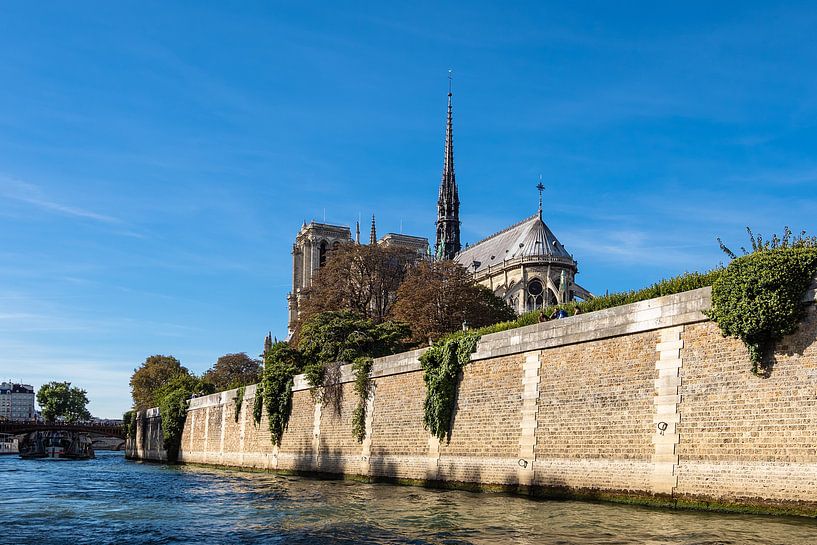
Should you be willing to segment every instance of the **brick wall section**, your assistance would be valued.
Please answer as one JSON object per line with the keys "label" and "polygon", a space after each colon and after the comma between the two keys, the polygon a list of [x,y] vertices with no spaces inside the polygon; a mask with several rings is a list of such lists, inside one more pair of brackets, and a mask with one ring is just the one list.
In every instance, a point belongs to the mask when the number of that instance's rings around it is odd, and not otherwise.
{"label": "brick wall section", "polygon": [[523,354],[514,356],[474,362],[464,368],[458,391],[453,431],[450,443],[441,445],[441,456],[470,456],[481,457],[486,456],[515,458],[519,448],[522,368],[524,358]]}
{"label": "brick wall section", "polygon": [[[301,390],[293,393],[293,404],[288,426],[283,435],[278,453],[278,469],[297,470],[307,470],[312,468],[314,455],[313,442],[313,429],[315,404],[311,394],[308,390]],[[271,444],[268,439],[266,448],[271,449]]]}
{"label": "brick wall section", "polygon": [[[235,413],[236,408],[234,398],[229,397],[225,407],[225,411],[224,415],[225,419],[223,423],[224,433],[224,453],[237,453],[241,452],[240,432],[241,422],[236,422]],[[246,408],[244,405],[242,409]]]}
{"label": "brick wall section", "polygon": [[288,426],[283,435],[280,448],[280,452],[284,452],[288,453],[312,455],[313,424],[314,412],[314,402],[311,394],[308,390],[298,391],[293,393],[293,402],[291,415],[288,424]]}
{"label": "brick wall section", "polygon": [[370,471],[373,476],[393,476],[398,478],[427,479],[428,432],[423,428],[423,404],[425,389],[421,373],[414,372],[388,376],[375,379],[375,391],[373,407],[372,438]]}
{"label": "brick wall section", "polygon": [[[246,396],[243,402],[246,406],[246,412],[244,426],[244,453],[258,453],[267,454],[272,451],[272,446],[268,424],[268,419],[266,415],[266,411],[262,411],[262,418],[257,425],[253,418],[254,392],[250,398]],[[252,467],[261,467],[262,461],[254,460]],[[262,465],[266,467],[266,460]]]}
{"label": "brick wall section", "polygon": [[522,398],[522,380],[524,355],[511,356],[473,362],[464,368],[458,391],[453,430],[449,443],[443,441],[440,446],[440,457],[438,469],[438,478],[443,480],[497,484],[510,484],[515,483],[519,446]]}
{"label": "brick wall section", "polygon": [[209,414],[208,431],[205,449],[208,453],[219,453],[221,449],[221,430],[223,410],[220,406],[210,407]]}
{"label": "brick wall section", "polygon": [[[659,337],[656,331],[560,347],[543,351],[541,357],[539,400],[537,419],[535,483],[549,486],[650,491],[650,474],[649,465],[654,449],[651,441],[653,430],[653,398],[656,352]],[[571,460],[581,460],[587,463],[571,464]]]}
{"label": "brick wall section", "polygon": [[358,398],[353,389],[353,383],[341,384],[339,390],[343,393],[336,403],[334,399],[325,399],[322,404],[319,440],[319,470],[331,473],[357,473],[361,462],[362,445],[352,435],[352,414],[358,402]]}
{"label": "brick wall section", "polygon": [[[190,452],[203,452],[206,450],[205,445],[205,430],[207,422],[205,409],[195,409],[195,415],[192,419],[192,439],[188,442],[183,439],[182,444],[184,446],[190,445]],[[190,419],[191,414],[191,410],[188,414],[188,419]]]}
{"label": "brick wall section", "polygon": [[802,497],[817,499],[817,359],[817,316],[812,306],[797,332],[778,343],[773,370],[768,378],[758,378],[752,374],[746,349],[740,341],[721,336],[716,324],[704,323],[686,326],[684,340],[679,433],[682,438],[678,447],[680,460],[678,493],[717,497],[764,497],[781,500]]}

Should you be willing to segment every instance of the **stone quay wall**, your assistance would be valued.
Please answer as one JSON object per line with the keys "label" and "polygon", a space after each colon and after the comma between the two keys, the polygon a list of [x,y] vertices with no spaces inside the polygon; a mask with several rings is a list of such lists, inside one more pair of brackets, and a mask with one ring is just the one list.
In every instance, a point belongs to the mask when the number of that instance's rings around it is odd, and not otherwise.
{"label": "stone quay wall", "polygon": [[[709,287],[610,309],[483,336],[462,374],[450,440],[440,442],[423,428],[424,388],[418,350],[375,360],[372,372],[374,387],[368,403],[365,440],[359,444],[352,436],[351,416],[357,402],[350,366],[341,367],[341,393],[331,404],[315,402],[302,375],[295,378],[292,415],[280,446],[272,446],[265,414],[257,427],[251,418],[256,386],[247,386],[241,410],[236,418],[236,389],[191,400],[179,456],[181,462],[288,472],[322,474],[432,485],[511,490],[525,493],[608,499],[709,508],[817,514],[817,314],[814,289],[808,293],[808,311],[797,332],[777,344],[773,370],[768,378],[753,376],[747,351],[740,341],[722,336],[718,327],[702,314],[711,304]],[[130,458],[163,462],[159,415],[155,409],[138,414],[136,441],[130,443]]]}

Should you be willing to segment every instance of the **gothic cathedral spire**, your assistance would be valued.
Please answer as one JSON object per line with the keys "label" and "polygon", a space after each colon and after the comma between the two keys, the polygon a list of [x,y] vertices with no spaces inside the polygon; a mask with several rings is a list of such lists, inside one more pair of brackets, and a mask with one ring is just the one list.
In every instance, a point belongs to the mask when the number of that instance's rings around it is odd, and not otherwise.
{"label": "gothic cathedral spire", "polygon": [[449,88],[444,163],[438,199],[438,217],[436,223],[436,233],[435,254],[438,259],[453,259],[461,249],[460,238],[459,201],[454,169],[452,106],[451,74],[449,70]]}

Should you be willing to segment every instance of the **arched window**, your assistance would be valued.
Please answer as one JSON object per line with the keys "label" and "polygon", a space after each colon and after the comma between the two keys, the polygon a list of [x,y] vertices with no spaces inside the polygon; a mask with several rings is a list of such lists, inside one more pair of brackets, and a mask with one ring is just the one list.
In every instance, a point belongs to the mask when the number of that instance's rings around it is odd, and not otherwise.
{"label": "arched window", "polygon": [[328,244],[325,240],[320,243],[319,250],[319,266],[322,267],[325,265],[327,256]]}
{"label": "arched window", "polygon": [[533,279],[528,283],[527,290],[527,311],[541,309],[544,301],[544,287],[542,283],[539,279]]}

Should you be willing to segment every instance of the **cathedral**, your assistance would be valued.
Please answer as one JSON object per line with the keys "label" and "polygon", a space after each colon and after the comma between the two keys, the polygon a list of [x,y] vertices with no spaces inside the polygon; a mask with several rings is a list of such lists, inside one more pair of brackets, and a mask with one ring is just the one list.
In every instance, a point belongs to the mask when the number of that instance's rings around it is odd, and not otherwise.
{"label": "cathedral", "polygon": [[[473,274],[474,281],[489,288],[519,314],[546,306],[581,299],[589,299],[593,295],[574,282],[579,265],[545,223],[542,216],[542,187],[539,183],[539,207],[536,213],[474,244],[463,248],[460,241],[459,199],[454,167],[452,93],[449,88],[445,138],[444,161],[437,205],[436,238],[432,253],[427,238],[393,233],[377,238],[375,217],[372,216],[369,244],[403,247],[418,253],[419,258],[455,260]],[[292,252],[293,260],[292,291],[288,294],[289,326],[290,334],[297,319],[300,305],[312,284],[314,275],[326,261],[328,252],[344,243],[360,243],[360,222],[356,224],[354,240],[350,227],[313,222],[303,224],[296,237]]]}

